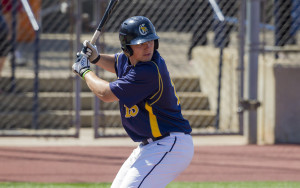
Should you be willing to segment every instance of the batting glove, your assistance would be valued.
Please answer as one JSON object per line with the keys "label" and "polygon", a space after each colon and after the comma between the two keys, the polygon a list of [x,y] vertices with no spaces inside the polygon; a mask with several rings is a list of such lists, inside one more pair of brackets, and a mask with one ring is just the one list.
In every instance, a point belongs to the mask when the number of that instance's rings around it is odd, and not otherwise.
{"label": "batting glove", "polygon": [[100,58],[100,55],[98,51],[96,46],[91,44],[89,41],[85,40],[83,43],[83,47],[84,46],[82,50],[82,53],[86,54],[88,57],[88,58],[92,64],[96,64]]}
{"label": "batting glove", "polygon": [[75,73],[80,76],[80,77],[84,79],[85,74],[91,71],[90,68],[90,63],[88,59],[87,55],[78,52],[77,54],[77,58],[75,63],[73,64],[72,68],[74,73]]}

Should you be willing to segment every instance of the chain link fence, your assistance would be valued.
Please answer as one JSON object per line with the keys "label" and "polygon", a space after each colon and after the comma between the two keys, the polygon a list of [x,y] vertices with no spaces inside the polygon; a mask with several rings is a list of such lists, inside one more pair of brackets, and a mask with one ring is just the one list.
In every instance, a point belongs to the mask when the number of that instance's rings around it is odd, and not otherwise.
{"label": "chain link fence", "polygon": [[[269,46],[282,47],[287,46],[296,47],[298,44],[298,37],[300,26],[300,2],[296,0],[264,0],[261,4],[261,9],[262,33],[262,37],[261,41],[264,46]],[[272,48],[275,49],[280,49],[278,48]]]}
{"label": "chain link fence", "polygon": [[[115,9],[113,15],[108,21],[105,27],[105,32],[103,36],[105,43],[103,50],[107,53],[114,53],[120,49],[117,37],[120,24],[126,18],[137,15],[142,15],[148,17],[154,25],[160,37],[159,41],[160,45],[159,50],[166,61],[171,75],[173,77],[176,88],[179,92],[184,117],[189,120],[193,128],[193,134],[239,134],[239,126],[237,120],[238,90],[237,78],[235,70],[238,62],[237,51],[237,41],[236,37],[238,30],[238,18],[239,2],[233,1],[217,1],[218,7],[225,17],[225,21],[220,21],[216,14],[211,2],[207,0],[195,0],[183,1],[179,0],[149,1],[144,0],[134,1],[125,0],[119,2]],[[105,123],[96,129],[98,136],[110,135],[109,133],[116,135],[115,128],[110,132]],[[222,66],[220,49],[225,50],[226,65]],[[115,115],[112,119],[116,122],[117,118],[120,125],[120,118]],[[226,77],[222,76],[221,72],[226,72]],[[196,49],[200,49],[200,53],[195,52],[193,53]],[[194,77],[197,81],[195,86]],[[99,124],[94,124],[97,128]]]}
{"label": "chain link fence", "polygon": [[[39,31],[34,30],[24,5],[20,0],[1,0],[1,14],[5,19],[8,32],[6,39],[8,42],[5,46],[1,41],[1,48],[9,49],[10,52],[4,57],[5,61],[2,73],[0,87],[1,92],[0,97],[0,134],[3,136],[78,136],[78,128],[74,127],[73,118],[74,115],[73,110],[73,75],[69,70],[74,58],[74,27],[75,20],[73,15],[74,11],[65,11],[63,2],[59,1],[45,0],[29,0],[28,2],[36,20],[40,27]],[[69,6],[72,7],[74,3],[70,2]]]}
{"label": "chain link fence", "polygon": [[[4,66],[1,75],[0,90],[0,125],[1,135],[63,135],[79,136],[79,127],[95,127],[95,137],[124,135],[117,103],[105,104],[94,97],[85,84],[75,79],[70,67],[73,63],[76,52],[80,47],[80,43],[86,39],[90,39],[108,3],[108,0],[28,0],[41,29],[35,33],[20,0],[2,0],[1,7],[1,15],[5,18],[8,28],[8,34],[1,32],[2,36],[12,42],[7,47],[1,42],[1,48],[9,48],[10,53],[6,56]],[[122,21],[129,17],[139,15],[148,17],[155,26],[159,36],[159,51],[165,59],[182,103],[183,115],[190,121],[195,134],[232,134],[241,133],[241,129],[238,119],[238,108],[240,87],[239,82],[242,78],[240,74],[243,70],[239,64],[240,41],[246,34],[241,28],[241,23],[247,24],[245,20],[239,21],[242,14],[241,8],[244,1],[226,0],[216,0],[217,7],[212,6],[214,1],[208,0],[190,0],[186,1],[178,0],[120,0],[116,7],[112,16],[108,21],[97,44],[102,53],[115,53],[121,51],[118,36],[118,30]],[[281,47],[289,45],[297,45],[298,38],[300,6],[298,0],[261,0],[261,39],[264,52],[272,51],[272,58],[277,59],[280,54],[276,47]],[[96,72],[102,77],[110,81],[116,79],[114,75],[94,68]],[[224,17],[224,21],[220,20],[219,8]]]}
{"label": "chain link fence", "polygon": [[[296,126],[289,131],[299,135],[296,128],[299,124],[298,115],[299,106],[296,101],[300,100],[289,96],[289,93],[299,93],[296,89],[295,79],[299,79],[294,75],[299,75],[299,66],[300,68],[299,55],[300,50],[299,41],[300,17],[300,1],[296,0],[265,0],[261,2],[261,47],[261,53],[259,59],[259,75],[260,80],[259,85],[259,97],[263,104],[258,112],[260,113],[259,120],[260,125],[258,132],[262,140],[273,144],[274,140],[280,140],[282,134],[287,140],[293,137],[291,135],[287,135],[285,130],[294,126]],[[284,107],[284,111],[280,104],[284,104],[291,107]],[[276,135],[269,134],[274,132]],[[274,119],[274,113],[277,118]]]}

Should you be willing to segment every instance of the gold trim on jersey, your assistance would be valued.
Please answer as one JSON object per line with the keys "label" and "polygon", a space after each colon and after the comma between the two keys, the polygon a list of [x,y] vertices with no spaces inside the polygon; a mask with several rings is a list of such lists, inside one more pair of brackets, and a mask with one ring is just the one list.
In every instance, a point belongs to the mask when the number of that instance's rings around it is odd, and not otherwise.
{"label": "gold trim on jersey", "polygon": [[177,99],[177,105],[180,105],[180,100],[178,95],[176,91],[175,85],[171,79],[171,83],[173,87],[175,96]]}
{"label": "gold trim on jersey", "polygon": [[156,63],[152,61],[152,63],[156,66],[158,73],[159,84],[159,88],[158,91],[149,99],[151,100],[157,95],[159,94],[159,97],[153,102],[151,102],[150,106],[151,106],[155,103],[160,99],[163,92],[163,83],[161,75],[158,67]]}
{"label": "gold trim on jersey", "polygon": [[150,107],[149,103],[146,102],[145,104],[145,108],[148,112],[149,113],[149,117],[150,125],[153,137],[158,137],[162,136],[161,132],[160,132],[157,120],[156,115],[153,114],[153,110],[151,106]]}

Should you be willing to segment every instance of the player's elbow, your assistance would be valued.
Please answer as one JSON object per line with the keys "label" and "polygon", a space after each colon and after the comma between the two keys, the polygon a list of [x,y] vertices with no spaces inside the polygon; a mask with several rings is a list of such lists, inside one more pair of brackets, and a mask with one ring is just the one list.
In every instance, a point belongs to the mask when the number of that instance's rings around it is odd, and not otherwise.
{"label": "player's elbow", "polygon": [[93,74],[89,74],[85,77],[88,86],[91,90],[98,98],[104,102],[110,102],[117,101],[118,99],[113,93],[110,88],[109,84],[110,83],[97,77]]}
{"label": "player's elbow", "polygon": [[107,103],[116,102],[114,100],[106,99],[105,99],[101,101],[103,101],[103,102]]}
{"label": "player's elbow", "polygon": [[96,93],[97,97],[103,101],[104,102],[111,102],[118,101],[118,98],[114,95],[110,89],[106,90],[102,92]]}
{"label": "player's elbow", "polygon": [[113,100],[106,96],[98,96],[100,100],[101,99],[103,102],[107,103],[112,102],[115,102]]}

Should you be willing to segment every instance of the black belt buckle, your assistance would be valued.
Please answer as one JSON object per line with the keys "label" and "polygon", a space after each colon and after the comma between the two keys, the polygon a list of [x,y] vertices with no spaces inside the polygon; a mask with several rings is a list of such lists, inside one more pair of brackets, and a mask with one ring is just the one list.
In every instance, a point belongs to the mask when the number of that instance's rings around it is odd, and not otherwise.
{"label": "black belt buckle", "polygon": [[143,140],[142,139],[142,143],[144,146],[148,144],[150,143],[148,142],[147,139]]}
{"label": "black belt buckle", "polygon": [[[168,133],[164,135],[159,137],[153,138],[151,138],[153,142],[159,140],[160,140],[168,136],[170,136],[170,133]],[[142,139],[142,142],[144,146],[148,144],[149,144],[149,143],[148,139],[144,139],[143,141]]]}

